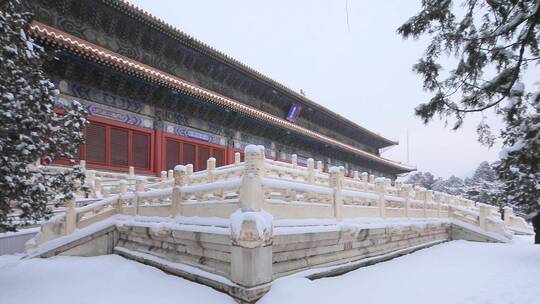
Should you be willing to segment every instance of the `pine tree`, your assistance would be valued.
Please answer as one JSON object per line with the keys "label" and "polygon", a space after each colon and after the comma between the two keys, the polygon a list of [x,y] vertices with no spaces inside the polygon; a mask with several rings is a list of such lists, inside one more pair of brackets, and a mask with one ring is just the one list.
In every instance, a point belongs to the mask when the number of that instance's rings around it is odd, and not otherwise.
{"label": "pine tree", "polygon": [[503,195],[502,188],[503,184],[498,177],[495,168],[486,161],[483,161],[477,168],[471,178],[465,179],[465,197],[474,201],[502,207],[502,205],[505,201]]}
{"label": "pine tree", "polygon": [[460,177],[452,176],[446,180],[440,179],[436,182],[433,185],[433,186],[432,190],[458,196],[463,196],[465,192],[465,186],[463,181]]}
{"label": "pine tree", "polygon": [[540,100],[537,100],[533,109],[519,109],[522,111],[531,111],[529,115],[517,115],[506,120],[511,122],[512,127],[506,129],[503,133],[504,144],[506,148],[500,152],[501,160],[496,168],[505,185],[505,198],[508,203],[516,208],[519,213],[530,214],[540,210]]}
{"label": "pine tree", "polygon": [[48,60],[53,60],[52,54],[34,42],[26,33],[31,15],[23,10],[17,1],[9,1],[2,4],[0,12],[0,146],[0,231],[11,231],[22,225],[44,219],[51,213],[46,204],[61,203],[72,198],[72,191],[82,183],[84,176],[80,169],[71,169],[59,174],[49,174],[40,167],[32,166],[39,158],[47,162],[60,158],[71,160],[77,152],[77,148],[83,141],[82,128],[87,124],[84,108],[78,103],[60,104],[56,101],[58,93],[53,84],[43,73],[43,64]]}
{"label": "pine tree", "polygon": [[404,181],[408,184],[413,184],[411,185],[422,187],[426,189],[431,190],[436,180],[433,174],[429,172],[415,172],[414,174],[410,175],[406,181]]}
{"label": "pine tree", "polygon": [[[492,133],[487,123],[481,122],[477,128],[479,140],[482,144],[492,145],[499,136],[502,140],[505,148],[501,162],[497,167],[497,171],[505,186],[505,190],[509,201],[526,211],[540,210],[540,189],[538,173],[538,164],[540,160],[538,118],[540,98],[537,90],[526,88],[522,81],[524,73],[529,67],[540,63],[540,0],[465,0],[458,2],[450,0],[422,0],[422,10],[403,24],[397,31],[404,38],[418,38],[425,35],[430,37],[431,41],[424,55],[413,68],[423,79],[423,88],[432,94],[430,101],[419,105],[414,111],[426,124],[435,116],[439,116],[447,121],[455,119],[454,129],[460,128],[468,114],[492,109],[505,120],[505,128],[500,136]],[[442,59],[448,67],[446,56],[456,58],[456,66],[443,72]]]}

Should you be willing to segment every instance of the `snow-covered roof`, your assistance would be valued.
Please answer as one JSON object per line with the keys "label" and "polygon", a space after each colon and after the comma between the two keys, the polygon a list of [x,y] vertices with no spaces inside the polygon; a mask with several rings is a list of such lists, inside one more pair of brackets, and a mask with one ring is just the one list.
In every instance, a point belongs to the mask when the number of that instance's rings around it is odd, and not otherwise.
{"label": "snow-covered roof", "polygon": [[283,128],[296,132],[314,139],[356,154],[370,160],[389,166],[402,171],[411,171],[416,169],[415,167],[399,163],[386,159],[324,135],[305,128],[273,115],[244,104],[240,102],[194,84],[178,77],[127,57],[121,55],[99,46],[34,20],[29,29],[30,33],[38,38],[98,62],[112,67],[128,74],[136,76],[194,97],[200,98],[209,102],[241,113],[249,117]]}

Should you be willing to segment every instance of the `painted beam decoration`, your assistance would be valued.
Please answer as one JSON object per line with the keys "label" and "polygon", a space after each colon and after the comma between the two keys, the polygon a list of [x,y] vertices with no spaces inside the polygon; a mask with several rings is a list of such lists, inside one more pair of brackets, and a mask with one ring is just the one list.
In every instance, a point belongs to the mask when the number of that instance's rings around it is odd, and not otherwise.
{"label": "painted beam decoration", "polygon": [[89,114],[110,119],[139,127],[152,128],[153,126],[152,120],[143,118],[139,116],[123,112],[113,110],[96,106],[92,104],[86,104],[85,106]]}
{"label": "painted beam decoration", "polygon": [[211,143],[221,145],[226,145],[226,140],[222,137],[200,132],[194,130],[168,124],[166,130],[168,132],[180,136],[197,140]]}
{"label": "painted beam decoration", "polygon": [[62,93],[86,100],[92,101],[131,112],[148,115],[152,113],[146,113],[144,104],[138,101],[128,98],[111,94],[75,83],[64,81],[60,81],[58,85]]}

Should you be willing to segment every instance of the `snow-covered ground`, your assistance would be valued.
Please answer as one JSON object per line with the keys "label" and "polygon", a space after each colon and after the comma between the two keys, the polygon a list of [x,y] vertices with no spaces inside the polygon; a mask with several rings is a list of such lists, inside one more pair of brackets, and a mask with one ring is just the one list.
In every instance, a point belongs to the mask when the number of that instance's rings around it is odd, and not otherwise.
{"label": "snow-covered ground", "polygon": [[[487,304],[518,303],[529,304],[540,302],[540,245],[532,245],[532,237],[517,237],[515,242],[510,244],[493,244],[456,241],[443,244],[386,262],[360,269],[338,277],[310,281],[306,279],[290,277],[278,280],[267,295],[260,300],[258,304],[347,303],[416,303]],[[20,256],[0,256],[0,304],[51,303],[57,304],[78,303],[146,303],[235,303],[231,298],[212,289],[183,279],[168,275],[156,269],[112,255],[86,258],[80,257],[57,257],[46,259],[19,260]]]}
{"label": "snow-covered ground", "polygon": [[104,304],[108,303],[121,304],[195,303],[201,304],[214,303],[219,304],[236,303],[233,299],[208,287],[166,274],[154,268],[113,255],[94,257],[55,257],[47,259],[33,259],[21,261],[19,256],[0,256],[0,304],[69,304],[73,303],[82,304]]}
{"label": "snow-covered ground", "polygon": [[360,269],[341,276],[310,281],[302,278],[285,278],[275,282],[270,292],[260,300],[258,304],[292,303],[296,304],[311,303],[366,303],[375,304],[379,303],[450,304],[525,304],[540,303],[540,245],[532,245],[533,239],[529,237],[517,237],[512,244],[494,244],[459,241],[449,242],[389,261]]}

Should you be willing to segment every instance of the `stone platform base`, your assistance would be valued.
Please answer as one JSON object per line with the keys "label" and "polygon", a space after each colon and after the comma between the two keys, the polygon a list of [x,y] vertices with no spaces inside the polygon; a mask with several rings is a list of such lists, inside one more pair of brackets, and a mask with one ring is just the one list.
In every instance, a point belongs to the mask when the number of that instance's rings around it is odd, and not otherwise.
{"label": "stone platform base", "polygon": [[[274,227],[274,234],[267,262],[271,264],[271,276],[272,280],[285,276],[301,276],[313,279],[339,275],[355,269],[391,259],[424,248],[455,239],[462,239],[489,242],[503,241],[458,222],[439,219],[434,220],[384,221],[373,223],[352,222],[348,221],[326,225]],[[232,273],[235,267],[245,267],[244,263],[232,260],[232,245],[229,228],[192,225],[162,225],[158,222],[129,220],[113,222],[98,229],[95,228],[85,235],[83,230],[78,231],[79,238],[68,239],[40,252],[33,256],[46,257],[57,255],[73,255],[86,256],[113,253],[160,269],[166,272],[203,284],[230,295],[242,303],[253,303],[265,294],[271,287],[271,281],[253,286],[243,286],[233,280]]]}

